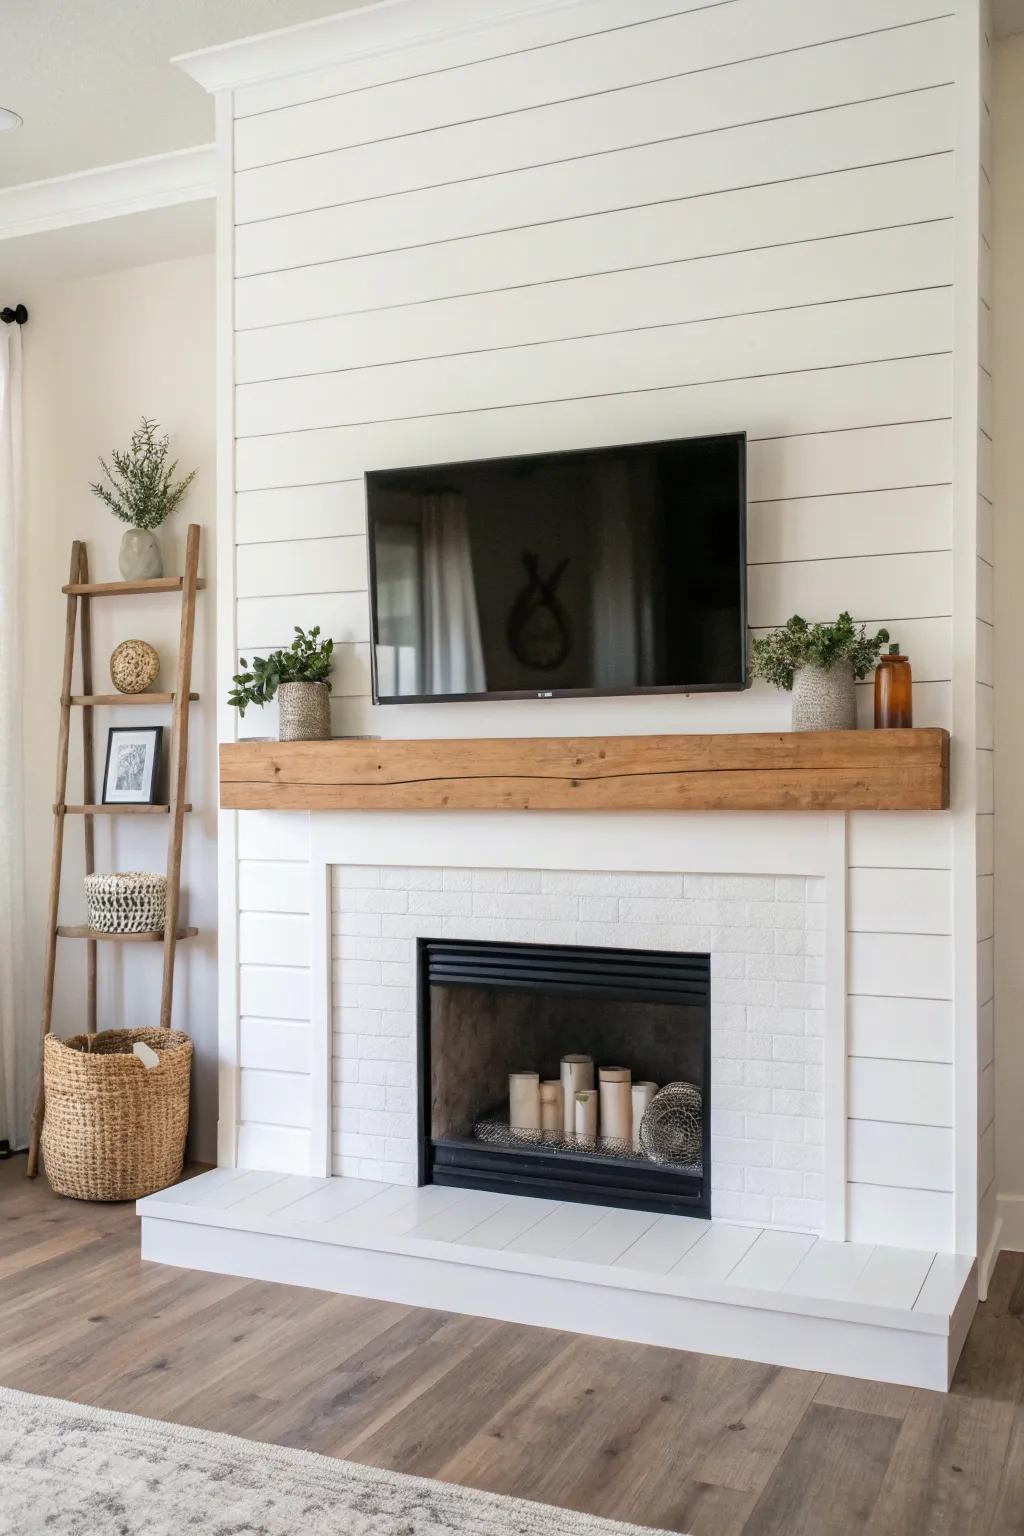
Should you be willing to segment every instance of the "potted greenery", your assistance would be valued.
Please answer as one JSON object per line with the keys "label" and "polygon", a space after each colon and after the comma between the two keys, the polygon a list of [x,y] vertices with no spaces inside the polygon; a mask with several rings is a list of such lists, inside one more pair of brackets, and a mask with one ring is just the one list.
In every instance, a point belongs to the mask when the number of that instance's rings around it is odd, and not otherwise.
{"label": "potted greenery", "polygon": [[[320,642],[320,626],[315,626],[307,633],[295,626],[295,637],[289,649],[277,651],[265,658],[254,657],[250,670],[244,670],[232,678],[234,685],[227,702],[238,709],[241,718],[249,705],[263,706],[276,696],[279,698],[279,740],[320,740],[330,738],[329,696],[332,688],[328,679],[332,667],[333,639]],[[244,657],[239,658],[243,670],[251,665]]]}
{"label": "potted greenery", "polygon": [[810,623],[795,614],[784,627],[752,642],[752,672],[777,687],[792,692],[792,730],[797,731],[856,729],[855,680],[862,680],[876,663],[881,646],[890,638],[884,628],[869,637],[863,624],[855,625],[848,612],[841,613],[835,623]]}
{"label": "potted greenery", "polygon": [[93,483],[90,488],[120,520],[130,525],[124,533],[119,553],[119,568],[125,581],[160,577],[163,573],[162,553],[154,532],[177,507],[197,472],[193,470],[178,482],[174,482],[177,460],[167,464],[170,438],[157,436],[158,423],[143,416],[137,429],[133,432],[127,452],[112,451],[112,469],[102,457],[99,462],[109,484]]}

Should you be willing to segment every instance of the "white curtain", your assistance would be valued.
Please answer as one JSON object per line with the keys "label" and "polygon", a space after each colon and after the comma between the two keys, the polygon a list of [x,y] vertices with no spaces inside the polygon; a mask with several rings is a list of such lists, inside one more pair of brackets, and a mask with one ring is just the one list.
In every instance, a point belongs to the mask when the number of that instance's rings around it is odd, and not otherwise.
{"label": "white curtain", "polygon": [[468,518],[464,497],[454,492],[425,495],[421,502],[422,524],[423,598],[425,648],[424,667],[427,693],[476,693],[486,691],[486,676],[473,570]]}
{"label": "white curtain", "polygon": [[24,1019],[23,935],[22,926],[24,854],[22,804],[21,733],[21,635],[19,617],[19,562],[21,497],[21,327],[15,324],[0,324],[0,1139],[8,1139],[13,1147],[24,1147],[28,1137],[27,1115],[31,1075],[31,1034]]}
{"label": "white curtain", "polygon": [[643,467],[618,459],[600,461],[594,472],[592,491],[597,514],[594,531],[593,604],[594,616],[592,644],[594,686],[605,688],[627,688],[654,684],[656,675],[654,592],[654,532],[652,522],[652,490]]}

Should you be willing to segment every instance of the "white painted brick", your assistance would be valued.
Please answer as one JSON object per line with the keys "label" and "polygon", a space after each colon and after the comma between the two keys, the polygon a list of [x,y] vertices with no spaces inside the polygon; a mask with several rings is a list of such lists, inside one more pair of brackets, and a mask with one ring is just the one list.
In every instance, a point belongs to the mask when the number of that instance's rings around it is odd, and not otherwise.
{"label": "white painted brick", "polygon": [[727,1085],[733,1085],[742,1086],[744,1081],[742,1060],[738,1058],[731,1058],[715,1055],[713,1069],[714,1077],[714,1098],[719,1100],[722,1096],[720,1090]]}
{"label": "white painted brick", "polygon": [[808,903],[820,905],[824,904],[826,896],[826,887],[825,880],[821,878],[808,878],[806,882],[806,899]]}
{"label": "white painted brick", "polygon": [[746,1135],[747,1118],[742,1112],[732,1111],[723,1111],[713,1102],[710,1115],[710,1129],[712,1135],[732,1136],[742,1138]]}
{"label": "white painted brick", "polygon": [[381,1036],[398,1037],[408,1035],[412,1037],[415,1027],[415,1020],[414,1013],[410,1010],[384,1010],[381,1016]]}
{"label": "white painted brick", "polygon": [[743,1165],[750,1167],[770,1168],[773,1163],[773,1144],[768,1141],[759,1141],[721,1137],[712,1137],[711,1154],[713,1167],[718,1162]]}
{"label": "white painted brick", "polygon": [[414,1083],[414,1068],[411,1061],[391,1061],[384,1063],[385,1082],[388,1086],[405,1087],[412,1087]]}
{"label": "white painted brick", "polygon": [[766,1168],[746,1167],[746,1188],[750,1193],[801,1198],[804,1192],[803,1175],[799,1172],[775,1168]]}
{"label": "white painted brick", "polygon": [[758,1007],[752,1006],[747,1009],[748,1022],[750,1027],[774,1034],[801,1035],[805,1033],[806,1010],[800,1008],[772,1007]]}
{"label": "white painted brick", "polygon": [[[780,1113],[786,1112],[783,1106],[776,1106],[773,1102],[773,1090],[769,1088],[754,1088],[736,1085],[719,1085],[715,1091],[714,1096],[719,1108],[739,1110],[749,1113],[769,1113],[777,1107]],[[802,1111],[790,1111],[797,1114]]]}
{"label": "white painted brick", "polygon": [[470,891],[472,887],[472,871],[468,869],[445,869],[442,873],[442,888],[446,891]]}
{"label": "white painted brick", "polygon": [[[723,1003],[716,1000],[716,989],[713,994],[710,1010],[711,1029],[722,1028],[746,1028],[748,1023],[748,1011],[743,1005],[736,1003]],[[712,976],[715,968],[712,964]]]}
{"label": "white painted brick", "polygon": [[381,979],[381,967],[379,961],[360,959],[350,959],[345,961],[344,965],[335,971],[335,983],[336,987],[339,976],[343,979],[343,984],[366,983],[370,984],[379,983]]}
{"label": "white painted brick", "polygon": [[729,876],[714,876],[714,894],[728,900],[771,901],[775,894],[775,879],[771,876]]}
{"label": "white painted brick", "polygon": [[359,986],[358,1006],[364,1008],[398,1011],[405,1011],[412,1004],[412,989],[405,986],[398,987],[379,985],[364,985]]}
{"label": "white painted brick", "polygon": [[741,979],[747,974],[746,967],[747,957],[742,953],[724,953],[720,950],[714,950],[711,955],[711,966],[712,990],[716,980],[727,979]]}
{"label": "white painted brick", "polygon": [[438,919],[429,920],[420,915],[413,915],[402,913],[385,913],[379,918],[381,935],[386,938],[414,938],[420,934],[425,924],[436,928]]}
{"label": "white painted brick", "polygon": [[381,935],[381,915],[376,913],[352,912],[335,912],[334,920],[336,931],[344,935],[364,937],[377,937]]}
{"label": "white painted brick", "polygon": [[474,891],[472,898],[472,912],[474,917],[525,920],[535,923],[546,921],[575,921],[579,912],[579,900],[576,896],[526,895]]}
{"label": "white painted brick", "polygon": [[386,1091],[383,1086],[359,1083],[342,1083],[334,1096],[334,1102],[347,1109],[372,1110],[382,1110],[386,1107],[385,1102]]}
{"label": "white painted brick", "polygon": [[720,1193],[729,1192],[742,1193],[745,1186],[745,1167],[741,1164],[730,1164],[719,1158],[714,1162],[714,1185],[716,1205]]}
{"label": "white painted brick", "polygon": [[772,1109],[778,1114],[800,1116],[807,1118],[822,1117],[824,1110],[823,1097],[820,1092],[791,1090],[782,1088],[773,1090],[773,1098]]}
{"label": "white painted brick", "polygon": [[773,930],[786,929],[804,929],[807,925],[807,909],[804,903],[769,903],[749,902],[746,908],[748,925],[756,927],[769,928]]}
{"label": "white painted brick", "polygon": [[806,1173],[820,1173],[824,1167],[824,1150],[821,1146],[773,1142],[774,1166]]}
{"label": "white painted brick", "polygon": [[823,1041],[819,1038],[801,1036],[773,1035],[773,1054],[777,1060],[811,1063],[820,1063],[823,1059]]}
{"label": "white painted brick", "polygon": [[[694,926],[706,920],[706,908],[704,903],[689,902],[683,899],[665,899],[632,897],[619,900],[619,919],[624,923],[663,924]],[[698,910],[703,915],[695,920],[694,915]]]}
{"label": "white painted brick", "polygon": [[768,1196],[745,1193],[724,1192],[714,1198],[715,1214],[718,1219],[729,1221],[737,1221],[760,1225],[766,1224],[772,1220],[771,1198]]}
{"label": "white painted brick", "polygon": [[710,943],[713,950],[729,952],[754,953],[772,953],[774,948],[773,934],[771,930],[746,927],[721,927],[712,927]]}
{"label": "white painted brick", "polygon": [[334,866],[332,870],[332,885],[335,891],[360,887],[380,887],[382,871],[377,867],[346,866]]}
{"label": "white painted brick", "polygon": [[441,890],[443,882],[443,871],[435,868],[394,868],[383,868],[380,872],[380,885],[386,889],[398,889],[410,892],[414,891]]}
{"label": "white painted brick", "polygon": [[340,1010],[342,1033],[352,1032],[367,1035],[378,1035],[381,1031],[381,1012],[379,1008],[346,1006]]}
{"label": "white painted brick", "polygon": [[714,1032],[714,1053],[716,1060],[721,1059],[743,1060],[754,1059],[770,1061],[772,1054],[772,1036],[746,1031],[727,1031],[723,1030]]}
{"label": "white painted brick", "polygon": [[823,1173],[811,1172],[805,1172],[803,1178],[803,1194],[805,1198],[823,1202],[825,1197],[825,1181]]}
{"label": "white painted brick", "polygon": [[399,963],[389,962],[381,965],[379,978],[382,984],[389,987],[399,986],[409,988],[413,987],[415,983],[415,968],[412,962]]}
{"label": "white painted brick", "polygon": [[343,888],[337,895],[335,908],[343,913],[402,913],[408,910],[408,894],[403,890],[386,890],[378,888]]}
{"label": "white painted brick", "polygon": [[776,1197],[771,1202],[769,1215],[766,1219],[780,1227],[811,1231],[820,1231],[824,1223],[824,1203],[820,1201],[782,1197]]}
{"label": "white painted brick", "polygon": [[[406,1186],[415,1186],[418,1182],[415,1163],[397,1162],[385,1162],[381,1166],[381,1172],[379,1176],[384,1182]],[[366,1177],[374,1177],[367,1173]]]}
{"label": "white painted brick", "polygon": [[393,1036],[369,1037],[360,1035],[354,1038],[359,1042],[358,1053],[381,1061],[412,1061],[415,1053],[415,1041],[410,1037]]}
{"label": "white painted brick", "polygon": [[764,1139],[779,1143],[803,1144],[806,1140],[805,1129],[807,1123],[803,1117],[793,1115],[752,1113],[746,1115],[744,1129],[746,1136],[755,1139]]}
{"label": "white painted brick", "polygon": [[363,1110],[360,1115],[359,1128],[364,1134],[387,1137],[402,1137],[408,1130],[407,1116],[402,1113],[390,1112],[383,1110]]}
{"label": "white painted brick", "polygon": [[508,871],[499,869],[474,869],[470,872],[470,888],[472,892],[491,892],[506,893],[508,889]]}
{"label": "white painted brick", "polygon": [[[530,921],[472,916],[468,918],[442,918],[442,936],[470,939],[491,939],[508,942],[544,942],[557,943],[596,942],[583,938],[575,922]],[[631,942],[629,935],[618,933],[618,942],[626,946]]]}
{"label": "white painted brick", "polygon": [[524,870],[508,870],[507,875],[507,889],[510,894],[537,894],[541,892],[542,886],[541,875],[540,871]]}
{"label": "white painted brick", "polygon": [[802,901],[806,900],[808,881],[803,877],[776,877],[774,894],[777,901],[786,902]]}
{"label": "white painted brick", "polygon": [[385,1142],[385,1159],[390,1162],[398,1163],[403,1162],[411,1162],[417,1152],[414,1140],[406,1137],[390,1138]]}
{"label": "white painted brick", "polygon": [[780,1061],[748,1060],[744,1065],[743,1081],[750,1086],[765,1086],[803,1091],[807,1086],[805,1075],[807,1069],[800,1063],[791,1063]]}
{"label": "white painted brick", "polygon": [[723,1002],[735,1002],[750,1008],[770,1008],[776,1003],[775,990],[776,983],[770,982],[744,980],[740,981],[723,980],[718,988],[718,1001]]}
{"label": "white painted brick", "polygon": [[823,956],[805,956],[804,961],[804,979],[810,982],[821,984],[825,982],[825,964]]}
{"label": "white painted brick", "polygon": [[542,891],[550,894],[611,895],[618,897],[681,897],[683,893],[683,876],[668,874],[630,874],[557,871],[542,871]]}
{"label": "white painted brick", "polygon": [[707,921],[719,926],[746,927],[748,903],[740,900],[732,901],[724,899],[715,899],[707,904]]}
{"label": "white painted brick", "polygon": [[412,914],[467,916],[471,913],[473,897],[467,892],[423,891],[418,890],[409,892],[408,901],[408,910]]}
{"label": "white painted brick", "polygon": [[619,903],[615,897],[607,896],[582,896],[579,902],[579,918],[584,921],[613,923],[617,920]]}
{"label": "white painted brick", "polygon": [[823,1009],[824,1005],[824,986],[816,984],[789,982],[776,982],[774,1003],[781,1008]]}
{"label": "white painted brick", "polygon": [[807,979],[805,971],[806,961],[803,956],[780,955],[772,952],[765,954],[746,954],[745,959],[745,974],[748,978],[755,979],[789,980],[800,981]]}
{"label": "white painted brick", "polygon": [[707,953],[710,948],[710,929],[619,923],[589,923],[581,922],[578,927],[578,943],[612,946],[672,950],[686,952]]}
{"label": "white painted brick", "polygon": [[709,875],[685,874],[683,878],[683,895],[689,898],[711,898],[714,893],[714,877]]}
{"label": "white painted brick", "polygon": [[385,1099],[384,1106],[388,1111],[401,1113],[405,1115],[414,1114],[416,1108],[414,1091],[409,1088],[386,1088],[385,1093]]}

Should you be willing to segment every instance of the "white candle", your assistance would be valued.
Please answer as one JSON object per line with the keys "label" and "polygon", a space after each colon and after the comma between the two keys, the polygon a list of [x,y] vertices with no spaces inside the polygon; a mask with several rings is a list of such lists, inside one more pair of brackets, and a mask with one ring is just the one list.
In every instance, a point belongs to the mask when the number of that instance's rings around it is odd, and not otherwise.
{"label": "white candle", "polygon": [[540,1101],[539,1072],[521,1072],[510,1074],[509,1082],[510,1128],[535,1131],[540,1129]]}
{"label": "white candle", "polygon": [[600,1124],[600,1134],[604,1137],[625,1141],[630,1140],[632,1135],[631,1073],[628,1068],[616,1066],[599,1068]]}
{"label": "white candle", "polygon": [[639,1148],[640,1144],[639,1137],[641,1123],[646,1109],[657,1091],[658,1085],[653,1082],[641,1081],[632,1084],[631,1093],[632,1121],[633,1120],[632,1136],[634,1148]]}
{"label": "white candle", "polygon": [[596,1141],[598,1121],[598,1091],[592,1088],[578,1090],[574,1096],[574,1131],[577,1139],[591,1143]]}
{"label": "white candle", "polygon": [[594,1088],[594,1070],[592,1057],[585,1055],[567,1055],[562,1057],[560,1066],[563,1095],[563,1129],[566,1137],[571,1137],[575,1132],[574,1095],[578,1090]]}
{"label": "white candle", "polygon": [[563,1091],[560,1079],[541,1081],[539,1092],[541,1129],[546,1132],[564,1133]]}

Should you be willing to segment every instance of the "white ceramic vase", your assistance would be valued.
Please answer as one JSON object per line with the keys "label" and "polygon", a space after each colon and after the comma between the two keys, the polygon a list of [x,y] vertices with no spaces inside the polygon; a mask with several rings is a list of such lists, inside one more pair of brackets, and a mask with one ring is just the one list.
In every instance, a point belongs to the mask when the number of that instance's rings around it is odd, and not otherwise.
{"label": "white ceramic vase", "polygon": [[124,581],[134,581],[158,578],[163,575],[163,565],[161,549],[155,534],[150,530],[128,527],[123,534],[119,551],[118,565]]}

